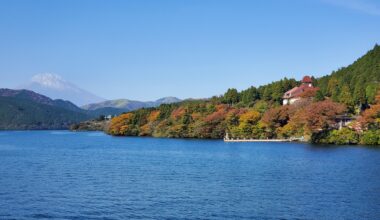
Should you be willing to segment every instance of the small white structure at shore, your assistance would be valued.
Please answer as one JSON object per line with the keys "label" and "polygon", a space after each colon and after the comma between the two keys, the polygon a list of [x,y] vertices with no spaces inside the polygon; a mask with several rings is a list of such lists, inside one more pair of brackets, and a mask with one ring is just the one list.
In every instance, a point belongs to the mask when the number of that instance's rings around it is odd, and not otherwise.
{"label": "small white structure at shore", "polygon": [[281,139],[245,139],[247,138],[242,139],[238,138],[234,139],[235,138],[230,138],[228,132],[226,132],[226,134],[223,140],[225,141],[223,142],[287,142],[304,141],[304,137],[297,138]]}

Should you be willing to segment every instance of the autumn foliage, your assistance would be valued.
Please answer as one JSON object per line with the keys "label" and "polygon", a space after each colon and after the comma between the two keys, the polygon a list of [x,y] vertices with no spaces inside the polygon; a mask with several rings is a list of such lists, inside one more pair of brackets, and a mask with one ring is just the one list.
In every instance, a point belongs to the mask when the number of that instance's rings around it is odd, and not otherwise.
{"label": "autumn foliage", "polygon": [[222,103],[216,104],[209,102],[190,101],[180,105],[176,104],[166,105],[156,108],[139,110],[118,116],[112,119],[108,132],[114,135],[128,135],[147,136],[170,137],[203,138],[222,138],[227,131],[231,137],[238,138],[287,138],[297,136],[309,136],[320,131],[332,128],[336,125],[335,116],[341,114],[345,111],[345,106],[329,100],[314,103],[306,98],[304,102],[298,102],[297,105],[281,106],[269,103],[269,109],[261,113],[253,107],[249,108],[245,107],[241,108]]}
{"label": "autumn foliage", "polygon": [[375,100],[376,100],[375,104],[370,107],[370,108],[363,112],[362,117],[360,117],[359,121],[364,129],[380,129],[380,89]]}
{"label": "autumn foliage", "polygon": [[128,125],[132,116],[132,113],[125,113],[127,114],[123,114],[117,117],[112,118],[110,125],[108,129],[108,132],[113,135],[125,135],[125,131],[128,129]]}
{"label": "autumn foliage", "polygon": [[330,100],[324,100],[326,101],[316,102],[311,104],[303,108],[296,112],[291,122],[297,125],[297,126],[301,126],[310,134],[331,128],[336,125],[336,116],[342,114],[346,111],[346,107],[342,104],[336,103]]}
{"label": "autumn foliage", "polygon": [[[353,144],[357,143],[374,144],[380,144],[380,90],[376,96],[376,91],[380,88],[378,66],[380,55],[380,48],[377,44],[375,48],[347,68],[343,68],[329,75],[313,80],[313,86],[300,94],[300,100],[291,105],[282,106],[283,94],[302,83],[295,80],[286,78],[260,87],[251,87],[240,92],[233,88],[229,89],[224,95],[216,96],[206,100],[190,100],[174,104],[164,104],[156,108],[141,109],[113,118],[109,126],[108,133],[115,135],[150,136],[161,137],[196,138],[223,138],[227,131],[231,138],[281,138],[304,137],[308,140],[320,143]],[[345,128],[339,130],[339,116],[355,118],[360,115],[358,119]]]}

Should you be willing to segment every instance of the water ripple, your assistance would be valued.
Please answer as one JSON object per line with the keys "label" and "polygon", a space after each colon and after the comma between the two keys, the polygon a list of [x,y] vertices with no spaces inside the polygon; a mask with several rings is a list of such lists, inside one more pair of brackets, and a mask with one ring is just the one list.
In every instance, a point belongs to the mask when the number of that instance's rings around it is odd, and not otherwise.
{"label": "water ripple", "polygon": [[[88,133],[46,132],[10,132],[0,138],[0,219],[194,219],[377,219],[380,215],[380,151],[366,148],[317,149],[301,144],[225,144],[220,141],[179,140],[142,138],[114,138],[98,133]],[[1,151],[1,146],[12,146],[16,152]]]}

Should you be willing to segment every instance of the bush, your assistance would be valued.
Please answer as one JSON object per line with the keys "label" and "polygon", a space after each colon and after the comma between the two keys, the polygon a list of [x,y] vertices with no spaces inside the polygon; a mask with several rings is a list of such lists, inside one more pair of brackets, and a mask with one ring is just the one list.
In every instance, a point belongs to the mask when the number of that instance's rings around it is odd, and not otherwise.
{"label": "bush", "polygon": [[360,141],[361,144],[370,145],[376,145],[380,144],[380,132],[378,129],[377,131],[373,130],[369,130],[362,133]]}
{"label": "bush", "polygon": [[318,144],[329,144],[329,133],[330,135],[329,131],[320,131],[322,132],[312,133],[307,139],[308,141],[309,139],[311,143]]}
{"label": "bush", "polygon": [[343,128],[340,130],[335,130],[331,131],[328,138],[329,142],[329,143],[334,144],[342,145],[347,144],[357,144],[359,141],[359,135],[350,129],[348,128]]}

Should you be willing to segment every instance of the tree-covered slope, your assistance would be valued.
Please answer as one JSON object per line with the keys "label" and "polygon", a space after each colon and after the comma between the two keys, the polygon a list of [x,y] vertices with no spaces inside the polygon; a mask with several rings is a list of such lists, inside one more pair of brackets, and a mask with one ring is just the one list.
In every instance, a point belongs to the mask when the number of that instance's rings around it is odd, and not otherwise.
{"label": "tree-covered slope", "polygon": [[52,100],[45,96],[26,90],[20,90],[0,89],[0,129],[64,129],[69,127],[73,123],[85,120],[91,117],[73,104],[69,102],[61,100]]}
{"label": "tree-covered slope", "polygon": [[375,97],[380,81],[380,46],[376,45],[373,49],[352,64],[346,67],[333,72],[331,75],[325,76],[317,79],[316,85],[320,88],[323,95],[331,98],[335,101],[343,103],[350,106],[372,104],[375,102]]}
{"label": "tree-covered slope", "polygon": [[93,110],[85,110],[88,114],[93,116],[95,118],[101,116],[106,116],[111,115],[113,116],[118,115],[122,113],[130,111],[131,110],[126,109],[122,109],[109,107],[103,107],[105,108],[100,108]]}
{"label": "tree-covered slope", "polygon": [[40,94],[33,91],[27,90],[21,89],[23,90],[19,90],[7,89],[4,88],[0,89],[0,97],[8,97],[15,98],[21,100],[25,100],[32,101],[39,104],[43,104],[58,107],[77,112],[84,112],[83,109],[82,109],[78,107],[74,104],[69,101],[58,99],[54,100],[46,96]]}

